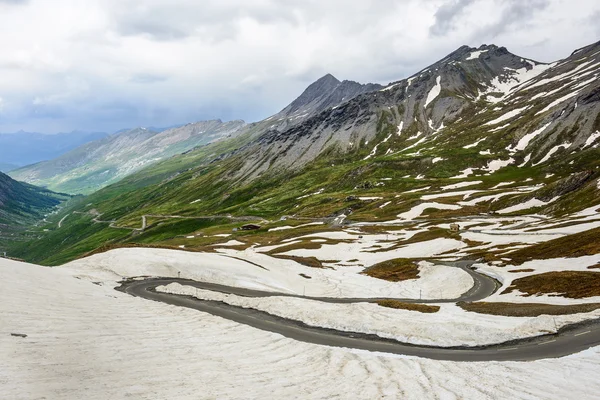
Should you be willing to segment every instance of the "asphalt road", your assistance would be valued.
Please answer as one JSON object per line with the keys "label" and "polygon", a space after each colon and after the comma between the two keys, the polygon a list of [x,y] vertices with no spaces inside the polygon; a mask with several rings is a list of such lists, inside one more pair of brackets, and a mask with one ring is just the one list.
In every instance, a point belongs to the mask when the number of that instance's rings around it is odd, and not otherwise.
{"label": "asphalt road", "polygon": [[[139,297],[177,306],[191,308],[259,329],[276,333],[295,340],[315,344],[421,357],[439,360],[462,361],[527,361],[566,356],[600,344],[600,320],[589,321],[564,327],[556,333],[487,346],[469,347],[437,347],[411,344],[383,338],[376,335],[342,331],[310,326],[300,322],[279,317],[261,311],[233,306],[221,302],[200,300],[193,297],[156,292],[155,287],[176,283],[219,292],[251,297],[285,296],[305,298],[333,303],[372,302],[379,300],[374,298],[343,298],[311,297],[254,290],[175,278],[153,278],[124,282],[117,290]],[[465,301],[478,301],[492,294],[497,288],[497,282],[491,278],[473,271],[469,268],[472,262],[460,261],[456,266],[468,272],[474,278],[474,287],[457,299],[422,300],[408,299],[397,299],[405,302],[420,303],[435,303]]]}

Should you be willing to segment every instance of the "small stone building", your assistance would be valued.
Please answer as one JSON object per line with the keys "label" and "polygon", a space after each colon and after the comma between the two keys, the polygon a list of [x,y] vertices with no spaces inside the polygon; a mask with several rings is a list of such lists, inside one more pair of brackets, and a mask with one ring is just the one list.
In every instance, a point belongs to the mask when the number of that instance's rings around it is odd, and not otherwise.
{"label": "small stone building", "polygon": [[261,226],[260,225],[252,224],[246,224],[241,227],[241,230],[257,230],[261,228]]}

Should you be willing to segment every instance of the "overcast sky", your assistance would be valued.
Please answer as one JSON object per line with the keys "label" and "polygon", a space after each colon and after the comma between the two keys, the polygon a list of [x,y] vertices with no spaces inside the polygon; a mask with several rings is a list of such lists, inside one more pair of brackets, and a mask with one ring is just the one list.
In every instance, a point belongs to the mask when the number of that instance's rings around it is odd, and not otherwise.
{"label": "overcast sky", "polygon": [[568,56],[574,49],[600,40],[600,0],[196,0],[0,0],[0,132],[24,130],[48,133],[73,130],[108,131],[137,126],[162,126],[215,118],[257,121],[277,112],[301,93],[306,86],[327,72],[341,79],[385,83],[409,76],[464,44],[476,47],[484,43],[505,46],[513,53],[541,61],[552,61]]}

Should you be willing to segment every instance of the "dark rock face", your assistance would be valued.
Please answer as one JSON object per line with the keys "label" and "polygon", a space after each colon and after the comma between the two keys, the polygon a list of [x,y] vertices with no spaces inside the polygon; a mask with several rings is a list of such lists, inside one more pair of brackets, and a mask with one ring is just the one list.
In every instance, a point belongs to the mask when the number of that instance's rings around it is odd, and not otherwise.
{"label": "dark rock face", "polygon": [[581,171],[570,176],[559,180],[539,191],[538,192],[535,197],[543,201],[549,201],[556,197],[565,195],[579,189],[595,177],[596,174],[592,171]]}
{"label": "dark rock face", "polygon": [[[328,149],[335,147],[339,153],[354,151],[360,146],[372,149],[390,134],[380,135],[382,126],[397,126],[398,130],[391,140],[398,142],[419,132],[426,138],[445,136],[447,144],[474,129],[494,139],[487,143],[505,141],[496,150],[498,158],[505,160],[512,156],[521,162],[528,156],[532,163],[541,162],[548,151],[558,145],[569,144],[569,152],[583,145],[593,132],[599,129],[599,80],[590,79],[599,73],[597,66],[600,61],[600,42],[577,51],[572,57],[553,64],[544,64],[512,54],[506,48],[493,45],[483,45],[478,48],[463,46],[439,61],[408,78],[382,88],[378,85],[363,85],[348,81],[341,82],[332,76],[327,75],[310,85],[302,95],[275,117],[279,122],[235,153],[242,154],[246,165],[230,176],[248,181],[269,172],[274,173],[300,169]],[[525,149],[508,153],[509,145],[514,148],[521,139],[544,126],[543,132],[536,136]],[[447,129],[460,120],[464,129]],[[402,143],[395,143],[395,150],[402,150]],[[402,130],[410,133],[403,137]],[[509,115],[514,111],[516,118]],[[480,128],[490,126],[487,130]]]}
{"label": "dark rock face", "polygon": [[322,111],[328,108],[334,107],[351,100],[360,94],[380,90],[383,86],[376,84],[362,84],[352,81],[340,81],[331,74],[327,74],[316,81],[312,84],[295,100],[280,112],[277,116],[281,118],[294,117],[301,119],[304,114],[314,114]]}

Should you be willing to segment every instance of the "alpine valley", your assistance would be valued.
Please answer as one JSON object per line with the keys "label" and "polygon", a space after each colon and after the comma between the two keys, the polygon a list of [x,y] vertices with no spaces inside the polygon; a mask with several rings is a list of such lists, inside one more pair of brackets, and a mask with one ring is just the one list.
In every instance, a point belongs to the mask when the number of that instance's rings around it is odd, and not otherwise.
{"label": "alpine valley", "polygon": [[341,81],[329,74],[317,80],[283,110],[259,122],[212,120],[162,130],[135,128],[104,137],[55,158],[0,174],[0,249],[13,259],[0,258],[0,359],[10,360],[0,368],[0,393],[7,398],[149,398],[462,399],[597,399],[600,388],[600,42],[574,51],[569,57],[548,64],[518,56],[499,46],[463,47],[407,78],[385,85]]}
{"label": "alpine valley", "polygon": [[[70,203],[57,214],[36,241],[18,244],[10,253],[31,261],[55,265],[77,258],[97,249],[142,244],[204,251],[220,238],[209,234],[185,238],[195,232],[229,232],[239,225],[238,217],[261,224],[261,230],[234,234],[245,246],[270,243],[275,239],[269,230],[285,223],[314,221],[338,227],[357,221],[376,229],[422,216],[437,222],[456,222],[468,216],[536,214],[560,219],[600,203],[599,189],[600,97],[600,42],[575,51],[570,57],[547,65],[512,54],[505,48],[487,44],[475,49],[464,46],[412,76],[385,86],[342,81],[328,74],[309,86],[299,98],[275,115],[257,123],[207,121],[155,133],[139,127],[84,146],[54,160],[10,172],[12,177],[68,193],[88,192],[116,181],[111,185]],[[426,237],[447,234],[435,228]]]}

